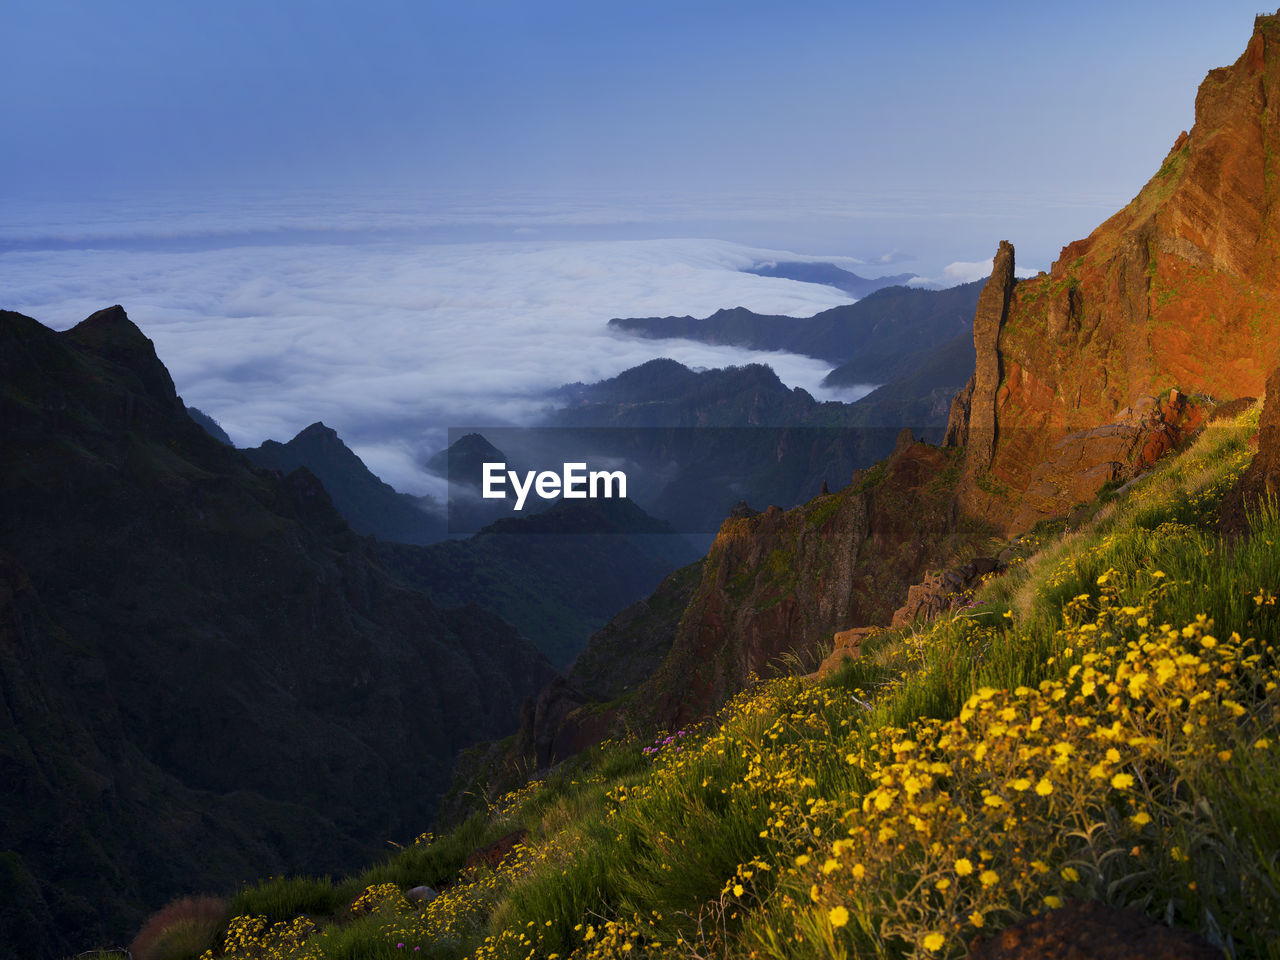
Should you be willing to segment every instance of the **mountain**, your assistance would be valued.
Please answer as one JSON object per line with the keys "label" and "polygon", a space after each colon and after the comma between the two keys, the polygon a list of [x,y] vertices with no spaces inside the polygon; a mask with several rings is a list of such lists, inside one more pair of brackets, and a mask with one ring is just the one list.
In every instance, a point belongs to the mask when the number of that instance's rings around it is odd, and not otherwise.
{"label": "mountain", "polygon": [[814,357],[843,366],[832,383],[880,383],[906,372],[919,354],[920,345],[942,342],[971,329],[974,310],[982,282],[978,281],[943,290],[918,289],[901,286],[885,287],[852,304],[838,306],[806,318],[757,314],[742,307],[721,310],[706,318],[680,317],[610,319],[610,328],[634,336],[655,339],[678,338],[764,350],[780,350]]}
{"label": "mountain", "polygon": [[667,523],[654,519],[629,500],[590,499],[578,501],[559,501],[541,513],[501,519],[469,538],[448,540],[422,548],[381,542],[376,551],[386,565],[443,606],[474,604],[491,610],[513,624],[557,666],[567,665],[616,611],[646,596],[669,572],[696,559],[696,549]]}
{"label": "mountain", "polygon": [[0,955],[45,958],[82,949],[87,941],[124,940],[145,911],[194,888],[229,890],[245,877],[294,869],[319,872],[348,870],[392,838],[408,839],[428,822],[457,752],[471,742],[516,730],[520,701],[552,676],[548,662],[500,618],[475,608],[445,610],[393,577],[339,515],[318,480],[304,468],[285,476],[261,470],[192,422],[150,341],[114,306],[59,334],[16,312],[0,312],[0,697]]}
{"label": "mountain", "polygon": [[1202,419],[1203,401],[1260,395],[1280,337],[1280,187],[1269,171],[1280,142],[1280,119],[1268,105],[1280,102],[1280,20],[1260,16],[1244,54],[1231,66],[1210,71],[1196,95],[1194,127],[1178,136],[1159,170],[1133,200],[1084,239],[1067,245],[1046,275],[1019,282],[1012,280],[1013,247],[1003,243],[989,288],[993,297],[978,310],[975,332],[977,363],[973,380],[953,409],[952,441],[969,447],[964,500],[967,509],[1016,531],[1044,517],[1059,515],[1106,483],[1120,480]]}
{"label": "mountain", "polygon": [[[869,428],[898,428],[908,425],[922,437],[935,442],[941,441],[950,417],[951,402],[972,374],[976,356],[972,332],[966,331],[936,346],[926,348],[907,371],[890,379],[852,404],[859,423]],[[828,385],[841,368],[837,368],[823,382]]]}
{"label": "mountain", "polygon": [[347,447],[333,429],[318,422],[307,427],[285,444],[270,440],[257,447],[240,451],[252,462],[262,468],[288,473],[304,466],[321,481],[337,509],[355,532],[381,539],[414,544],[427,544],[443,539],[447,530],[443,510],[433,498],[399,493],[372,473],[354,452]]}
{"label": "mountain", "polygon": [[548,425],[557,427],[702,428],[841,426],[849,421],[848,405],[837,402],[819,402],[801,388],[787,388],[769,366],[757,363],[696,372],[675,361],[663,358],[649,361],[609,379],[592,384],[575,383],[560,387],[555,396],[566,404],[548,419]]}
{"label": "mountain", "polygon": [[483,464],[487,462],[506,462],[506,455],[479,433],[472,432],[464,435],[452,443],[445,449],[433,455],[424,465],[427,470],[453,483],[464,484],[478,489],[482,484]]}
{"label": "mountain", "polygon": [[233,446],[232,440],[218,422],[213,418],[197,408],[188,406],[187,411],[188,415],[210,435],[215,439],[229,446]]}
{"label": "mountain", "polygon": [[629,464],[630,494],[649,511],[684,532],[705,535],[707,544],[732,506],[741,500],[760,505],[777,504],[789,507],[808,499],[824,487],[841,489],[855,471],[892,451],[897,429],[864,428],[863,415],[853,404],[818,401],[801,388],[788,389],[769,367],[759,364],[695,372],[670,359],[655,359],[598,384],[570,384],[558,392],[565,404],[549,421],[561,434],[579,433],[601,456]]}
{"label": "mountain", "polygon": [[818,262],[781,261],[759,264],[742,272],[768,277],[778,277],[803,282],[832,286],[858,298],[862,298],[884,287],[905,284],[915,277],[911,274],[903,274],[873,278],[865,278],[829,263]]}
{"label": "mountain", "polygon": [[[869,383],[882,383],[909,375],[936,353],[936,345],[949,343],[958,339],[972,339],[973,316],[983,281],[970,283],[938,291],[898,287],[883,290],[859,303],[867,305],[857,320],[865,336],[855,352],[827,375],[823,382],[827,386],[846,386]],[[968,367],[971,373],[973,360],[970,356]]]}

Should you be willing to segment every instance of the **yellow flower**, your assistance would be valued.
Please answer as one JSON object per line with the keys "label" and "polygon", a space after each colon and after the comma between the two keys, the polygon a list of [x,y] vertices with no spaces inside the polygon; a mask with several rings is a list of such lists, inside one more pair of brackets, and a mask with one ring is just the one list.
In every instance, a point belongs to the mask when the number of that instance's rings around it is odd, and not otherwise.
{"label": "yellow flower", "polygon": [[1062,902],[1060,898],[1053,895],[1049,895],[1044,898],[1044,903],[1052,909],[1056,909],[1062,906]]}
{"label": "yellow flower", "polygon": [[935,932],[927,935],[923,941],[923,946],[931,952],[936,952],[941,949],[945,942],[945,938],[943,934]]}
{"label": "yellow flower", "polygon": [[741,897],[744,891],[744,887],[740,884],[735,884],[733,888],[733,895],[736,897]]}
{"label": "yellow flower", "polygon": [[1127,773],[1118,773],[1111,778],[1111,784],[1114,789],[1127,789],[1133,785],[1134,781],[1133,776]]}
{"label": "yellow flower", "polygon": [[1042,778],[1036,785],[1035,789],[1037,794],[1041,796],[1047,796],[1053,792],[1053,784],[1046,778]]}
{"label": "yellow flower", "polygon": [[1140,811],[1131,817],[1131,821],[1138,826],[1144,826],[1151,822],[1151,817],[1144,811]]}
{"label": "yellow flower", "polygon": [[985,919],[981,911],[976,911],[969,915],[970,922],[974,927],[979,928],[984,927]]}
{"label": "yellow flower", "polygon": [[1078,872],[1072,867],[1068,866],[1063,868],[1060,872],[1063,878],[1071,882],[1075,882],[1079,880]]}
{"label": "yellow flower", "polygon": [[999,875],[993,870],[988,869],[983,871],[980,875],[980,881],[984,887],[992,886],[999,882]]}
{"label": "yellow flower", "polygon": [[806,854],[803,854],[796,856],[794,861],[796,866],[802,867],[809,863],[811,858]]}
{"label": "yellow flower", "polygon": [[847,909],[842,905],[833,908],[829,911],[828,916],[829,921],[833,927],[838,928],[848,924],[849,916]]}
{"label": "yellow flower", "polygon": [[856,880],[860,880],[864,878],[866,873],[865,868],[861,863],[854,865],[851,872],[853,876]]}
{"label": "yellow flower", "polygon": [[962,876],[967,876],[972,874],[974,868],[971,862],[968,858],[961,858],[955,861],[954,868],[957,875]]}
{"label": "yellow flower", "polygon": [[1027,790],[1031,785],[1030,781],[1025,778],[1018,778],[1010,783],[1010,787],[1014,790],[1020,792]]}

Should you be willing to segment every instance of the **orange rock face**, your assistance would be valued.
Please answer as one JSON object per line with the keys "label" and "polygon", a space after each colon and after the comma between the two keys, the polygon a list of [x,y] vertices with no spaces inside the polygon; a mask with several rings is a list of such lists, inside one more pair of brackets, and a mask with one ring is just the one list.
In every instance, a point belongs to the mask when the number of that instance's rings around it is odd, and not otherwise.
{"label": "orange rock face", "polygon": [[[951,442],[982,440],[971,454],[961,501],[966,510],[1013,532],[1044,516],[1058,515],[1125,473],[1107,464],[1136,465],[1153,460],[1170,443],[1182,439],[1213,402],[1261,392],[1280,338],[1280,181],[1268,176],[1268,158],[1280,150],[1280,16],[1259,17],[1245,52],[1234,65],[1211,71],[1199,89],[1193,130],[1178,137],[1162,167],[1131,202],[1086,238],[1066,246],[1049,273],[1006,288],[1003,242],[986,300],[1008,298],[1009,306],[995,338],[975,335],[979,370],[999,369],[999,387],[992,393],[974,389],[953,408]],[[1174,389],[1193,400],[1160,430],[1132,433],[1133,422],[1108,437],[1084,437],[1085,447],[1106,439],[1112,450],[1092,459],[1078,442],[1059,446],[1067,436],[1125,422],[1126,412]],[[986,453],[987,423],[994,423],[994,452]]]}

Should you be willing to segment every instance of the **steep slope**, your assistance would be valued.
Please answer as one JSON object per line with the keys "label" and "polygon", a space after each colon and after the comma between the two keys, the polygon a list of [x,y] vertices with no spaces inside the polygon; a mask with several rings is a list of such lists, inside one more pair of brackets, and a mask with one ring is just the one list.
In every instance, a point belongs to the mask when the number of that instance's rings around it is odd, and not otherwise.
{"label": "steep slope", "polygon": [[905,429],[894,452],[884,461],[854,475],[853,483],[839,493],[824,495],[792,510],[740,511],[725,521],[703,565],[701,581],[682,617],[670,654],[635,697],[634,717],[670,728],[707,716],[744,687],[752,677],[787,672],[786,658],[812,664],[836,631],[888,621],[911,585],[928,569],[971,557],[985,539],[986,528],[957,516],[952,506],[957,475],[955,453],[913,441]]}
{"label": "steep slope", "polygon": [[422,830],[460,747],[516,728],[520,700],[552,675],[546,661],[496,616],[472,609],[444,612],[385,573],[338,515],[318,481],[304,469],[283,478],[257,469],[190,420],[149,340],[114,306],[59,334],[18,313],[0,312],[0,744],[0,955],[41,958],[126,935],[143,911],[194,887],[226,889],[247,876],[293,868],[323,872],[348,867],[388,838],[405,838]]}
{"label": "steep slope", "polygon": [[446,525],[442,508],[429,497],[416,497],[398,492],[371,472],[355,453],[350,450],[333,429],[318,422],[307,427],[285,444],[269,440],[257,447],[243,450],[244,455],[258,466],[287,473],[304,466],[321,481],[335,506],[355,532],[388,540],[413,544],[430,544],[445,537]]}
{"label": "steep slope", "polygon": [[[1280,191],[1273,166],[1280,141],[1280,17],[1259,16],[1245,52],[1232,66],[1211,71],[1198,90],[1194,128],[1178,137],[1158,172],[1129,204],[1083,240],[1067,245],[1049,273],[1024,282],[1012,282],[1012,248],[1002,244],[990,303],[980,307],[975,332],[978,374],[973,388],[956,404],[952,439],[970,446],[965,506],[1011,529],[1028,527],[1039,517],[1061,513],[1095,484],[1071,492],[1070,476],[1092,469],[1121,478],[1150,456],[1149,443],[1168,446],[1161,434],[1183,435],[1199,421],[1196,398],[1226,399],[1260,394],[1280,336]],[[1063,439],[1111,423],[1129,436],[1106,453],[1081,459],[1081,443]],[[1152,398],[1168,398],[1158,410]]]}

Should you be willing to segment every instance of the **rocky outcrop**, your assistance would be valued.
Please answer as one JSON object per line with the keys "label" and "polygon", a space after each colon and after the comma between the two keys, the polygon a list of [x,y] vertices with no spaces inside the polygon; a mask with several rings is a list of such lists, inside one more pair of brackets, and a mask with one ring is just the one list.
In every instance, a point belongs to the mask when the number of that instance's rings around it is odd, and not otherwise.
{"label": "rocky outcrop", "polygon": [[1172,390],[1165,398],[1142,397],[1133,405],[1119,412],[1117,422],[1069,434],[1054,444],[1047,459],[1038,464],[1030,473],[1028,485],[1020,499],[1012,528],[1020,530],[1028,529],[1041,519],[1066,515],[1076,506],[1094,499],[1105,487],[1119,485],[1146,471],[1166,454],[1181,447],[1206,422],[1208,410],[1204,404],[1189,399],[1176,390]]}
{"label": "rocky outcrop", "polygon": [[993,262],[992,273],[980,295],[975,315],[973,332],[976,356],[972,390],[969,398],[966,443],[965,470],[976,474],[985,471],[990,465],[996,438],[996,395],[1001,383],[1000,333],[1008,317],[1010,301],[1015,282],[1013,246],[1007,241],[1001,241]]}
{"label": "rocky outcrop", "polygon": [[980,557],[963,564],[929,576],[919,583],[908,588],[906,603],[894,612],[890,626],[904,626],[920,621],[926,621],[965,604],[972,599],[974,590],[990,575],[1002,571],[1002,566],[996,558]]}
{"label": "rocky outcrop", "polygon": [[871,626],[869,627],[857,627],[836,632],[833,637],[832,649],[812,676],[819,678],[829,675],[849,661],[859,659],[864,642],[881,630],[880,627]]}
{"label": "rocky outcrop", "polygon": [[[1084,239],[1067,245],[1048,273],[1013,285],[992,354],[989,334],[1006,290],[990,281],[974,336],[985,330],[971,396],[956,399],[948,436],[952,443],[967,442],[974,469],[967,472],[961,499],[967,511],[1014,533],[1046,515],[1064,515],[1073,499],[1090,495],[1127,463],[1119,453],[1104,460],[1088,455],[1073,469],[1080,479],[1036,469],[1048,460],[1067,466],[1057,445],[1070,435],[1125,422],[1125,413],[1149,397],[1166,397],[1171,389],[1214,402],[1261,393],[1280,329],[1280,184],[1266,178],[1267,161],[1280,146],[1280,16],[1259,17],[1246,51],[1233,66],[1209,72],[1197,95],[1195,126],[1177,138],[1160,169],[1129,204]],[[1126,429],[1095,439],[1122,446],[1147,440]]]}
{"label": "rocky outcrop", "polygon": [[957,525],[953,504],[957,472],[956,453],[916,442],[905,433],[890,458],[855,475],[849,488],[785,512],[773,506],[759,514],[726,519],[705,562],[700,583],[680,622],[675,642],[661,668],[637,693],[630,714],[643,722],[673,729],[710,714],[754,677],[769,675],[815,661],[817,651],[838,631],[854,625],[887,624],[910,584],[920,579],[928,564],[973,554],[973,545],[986,530],[978,525]]}
{"label": "rocky outcrop", "polygon": [[1220,509],[1220,529],[1227,536],[1236,537],[1248,531],[1248,513],[1258,510],[1259,503],[1268,498],[1280,498],[1280,365],[1271,372],[1266,383],[1266,395],[1260,417],[1256,452],[1248,468],[1224,499]]}

